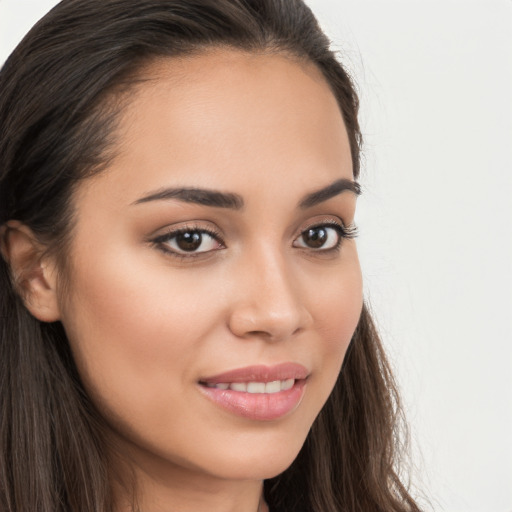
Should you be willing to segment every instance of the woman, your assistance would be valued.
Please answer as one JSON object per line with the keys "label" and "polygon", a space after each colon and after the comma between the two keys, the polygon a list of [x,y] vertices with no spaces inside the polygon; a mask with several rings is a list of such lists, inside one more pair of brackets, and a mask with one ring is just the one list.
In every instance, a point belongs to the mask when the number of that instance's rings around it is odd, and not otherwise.
{"label": "woman", "polygon": [[296,0],[64,0],[35,26],[6,63],[0,74],[0,160],[2,339],[0,504],[5,511],[274,511],[419,511],[397,474],[396,420],[399,416],[398,399],[389,368],[363,299],[353,220],[358,188],[360,138],[356,95],[348,75],[337,61],[308,7]]}

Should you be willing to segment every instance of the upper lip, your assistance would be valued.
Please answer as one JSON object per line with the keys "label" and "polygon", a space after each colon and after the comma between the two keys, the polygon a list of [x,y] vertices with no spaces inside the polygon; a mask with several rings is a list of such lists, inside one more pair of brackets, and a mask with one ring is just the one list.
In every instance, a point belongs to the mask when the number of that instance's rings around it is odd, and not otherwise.
{"label": "upper lip", "polygon": [[249,366],[232,370],[215,375],[200,379],[200,382],[206,384],[232,383],[237,382],[269,382],[292,379],[299,380],[304,379],[308,376],[309,372],[303,365],[296,363],[288,362],[270,366],[260,365]]}

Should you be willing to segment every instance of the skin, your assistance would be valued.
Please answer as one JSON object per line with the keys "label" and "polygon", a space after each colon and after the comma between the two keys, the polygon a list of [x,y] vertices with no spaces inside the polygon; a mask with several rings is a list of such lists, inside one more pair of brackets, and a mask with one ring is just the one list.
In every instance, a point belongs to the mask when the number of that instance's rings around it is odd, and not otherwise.
{"label": "skin", "polygon": [[[283,472],[296,457],[313,422],[334,385],[362,307],[362,283],[355,241],[343,238],[339,249],[308,248],[301,234],[312,225],[331,223],[352,225],[357,196],[348,190],[305,210],[297,205],[305,196],[342,178],[353,180],[349,141],[335,98],[316,67],[282,55],[249,54],[231,50],[220,50],[186,58],[160,61],[147,71],[152,79],[138,86],[119,123],[118,153],[107,170],[81,184],[74,199],[76,218],[68,262],[66,294],[56,293],[57,315],[65,327],[84,385],[107,422],[111,443],[122,456],[119,472],[131,467],[138,482],[140,510],[145,512],[182,511],[232,512],[261,510],[262,481]],[[256,421],[225,411],[200,392],[200,378],[255,364],[271,365],[284,362],[299,362],[310,371],[301,403],[284,417],[270,421]],[[245,206],[238,210],[200,205],[173,199],[136,202],[163,187],[202,187],[241,195]],[[173,241],[154,243],[156,237],[184,226],[189,229],[214,229],[219,239],[207,238],[200,251],[182,258],[172,254]],[[129,495],[119,486],[119,511],[129,511]],[[57,292],[63,276],[58,268],[54,275]],[[329,228],[329,242],[338,240],[335,229]]]}

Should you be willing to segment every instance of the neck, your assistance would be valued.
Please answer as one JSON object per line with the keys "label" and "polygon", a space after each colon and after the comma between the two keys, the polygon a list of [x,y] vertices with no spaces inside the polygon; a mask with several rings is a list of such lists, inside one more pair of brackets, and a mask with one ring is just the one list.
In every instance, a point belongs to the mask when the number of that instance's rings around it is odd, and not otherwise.
{"label": "neck", "polygon": [[200,468],[173,462],[167,458],[160,457],[154,453],[143,449],[116,436],[111,436],[110,455],[115,508],[115,512],[169,512],[173,511],[190,512],[269,512],[263,497],[263,480],[249,477],[244,478],[235,472],[235,479],[214,474]]}
{"label": "neck", "polygon": [[[181,470],[174,474],[164,474],[160,473],[152,475],[138,468],[133,471],[133,478],[130,483],[124,478],[124,485],[114,484],[115,492],[116,512],[169,512],[177,510],[181,512],[269,512],[263,497],[263,480],[225,480],[213,478],[191,471],[185,472]],[[136,498],[132,495],[136,492]]]}

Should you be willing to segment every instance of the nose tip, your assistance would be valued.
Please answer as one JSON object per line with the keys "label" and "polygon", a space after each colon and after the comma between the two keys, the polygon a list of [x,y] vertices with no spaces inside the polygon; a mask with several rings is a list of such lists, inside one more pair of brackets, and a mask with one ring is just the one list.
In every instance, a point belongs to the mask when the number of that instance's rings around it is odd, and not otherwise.
{"label": "nose tip", "polygon": [[258,306],[246,306],[238,309],[231,315],[230,324],[230,328],[233,333],[239,337],[262,337],[274,341],[288,338],[300,332],[304,327],[298,316],[278,310],[268,310],[266,311]]}
{"label": "nose tip", "polygon": [[259,337],[272,341],[282,340],[296,335],[308,327],[312,320],[311,316],[305,304],[305,297],[290,284],[282,272],[278,276],[274,273],[273,277],[261,275],[252,281],[249,287],[245,288],[243,294],[235,299],[232,311],[229,320],[229,328],[236,336],[244,338]]}

